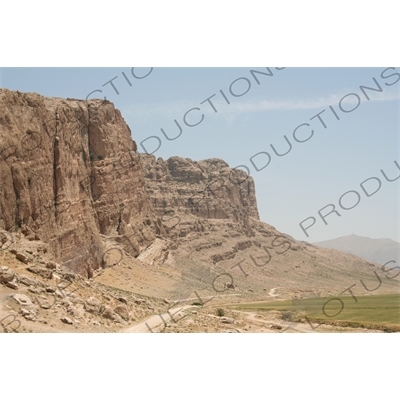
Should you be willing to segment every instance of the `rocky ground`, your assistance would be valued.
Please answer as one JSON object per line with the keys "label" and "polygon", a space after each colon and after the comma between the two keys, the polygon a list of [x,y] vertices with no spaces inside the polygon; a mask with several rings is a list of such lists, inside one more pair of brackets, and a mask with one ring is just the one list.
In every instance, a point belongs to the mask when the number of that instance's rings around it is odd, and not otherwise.
{"label": "rocky ground", "polygon": [[[88,279],[72,273],[55,262],[49,261],[46,256],[32,250],[34,243],[20,238],[18,244],[19,250],[11,249],[0,252],[0,296],[1,300],[0,317],[2,331],[33,332],[116,332],[138,320],[162,310],[166,303],[161,299],[137,294],[133,295],[132,291],[121,289],[116,285],[110,286],[101,282],[105,270],[100,270],[98,274],[92,278]],[[119,272],[111,271],[111,276],[115,272],[116,278],[123,275]]]}
{"label": "rocky ground", "polygon": [[[170,242],[157,242],[137,259],[126,254],[121,258],[120,252],[110,251],[107,259],[108,267],[99,269],[90,280],[74,273],[51,259],[44,243],[36,240],[30,240],[21,233],[13,235],[14,241],[3,241],[10,236],[2,232],[3,243],[0,255],[0,318],[2,331],[33,332],[311,332],[315,330],[308,324],[292,322],[281,312],[246,312],[233,309],[231,304],[259,300],[273,300],[310,297],[335,291],[336,285],[326,289],[307,289],[300,280],[300,287],[279,285],[272,287],[270,281],[262,281],[260,273],[241,278],[239,274],[231,271],[231,275],[239,278],[233,283],[224,275],[212,284],[218,272],[230,270],[221,268],[217,272],[205,267],[207,260],[215,255],[215,249],[221,246],[202,246],[200,258],[197,254],[190,254],[183,266],[179,267],[179,251],[166,250]],[[318,328],[318,332],[362,332],[367,330],[323,325]],[[379,292],[393,292],[396,288],[395,283],[391,286],[386,283]],[[195,236],[193,243],[204,240],[202,236]],[[246,256],[238,249],[234,257]],[[175,243],[182,253],[181,245]],[[168,257],[162,256],[167,251]]]}

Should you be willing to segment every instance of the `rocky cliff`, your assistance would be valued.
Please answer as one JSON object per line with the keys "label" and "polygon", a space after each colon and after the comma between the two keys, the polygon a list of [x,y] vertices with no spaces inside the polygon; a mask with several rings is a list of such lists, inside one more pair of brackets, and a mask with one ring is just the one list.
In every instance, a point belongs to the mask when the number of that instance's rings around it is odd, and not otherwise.
{"label": "rocky cliff", "polygon": [[40,240],[50,244],[56,260],[80,273],[89,275],[102,264],[104,252],[107,248],[107,240],[111,239],[120,243],[126,251],[135,256],[148,247],[164,229],[155,217],[145,189],[143,172],[129,128],[119,112],[110,102],[97,100],[87,102],[73,99],[46,98],[34,93],[21,93],[0,89],[0,228],[10,232],[22,231],[31,240]]}
{"label": "rocky cliff", "polygon": [[[50,244],[56,260],[76,272],[89,275],[101,265],[108,248],[116,246],[137,257],[158,237],[171,238],[186,236],[187,232],[205,229],[204,220],[213,219],[234,222],[237,229],[249,237],[253,234],[249,218],[259,219],[253,179],[241,170],[232,170],[223,160],[213,159],[196,162],[186,158],[172,157],[166,161],[147,154],[138,155],[129,129],[118,110],[108,101],[92,100],[88,102],[72,99],[47,98],[34,93],[20,93],[2,89],[0,93],[0,171],[2,184],[0,190],[0,228],[9,232],[21,232],[29,238]],[[178,231],[166,222],[177,212],[188,221],[182,223]]]}
{"label": "rocky cliff", "polygon": [[171,219],[173,214],[193,216],[195,221],[200,221],[204,219],[214,219],[229,220],[239,224],[242,231],[251,235],[250,218],[259,219],[253,179],[243,171],[229,168],[227,163],[219,159],[209,159],[197,162],[187,158],[172,157],[165,161],[161,158],[156,159],[153,155],[142,154],[140,158],[143,166],[148,194],[151,199],[155,213],[164,221]]}

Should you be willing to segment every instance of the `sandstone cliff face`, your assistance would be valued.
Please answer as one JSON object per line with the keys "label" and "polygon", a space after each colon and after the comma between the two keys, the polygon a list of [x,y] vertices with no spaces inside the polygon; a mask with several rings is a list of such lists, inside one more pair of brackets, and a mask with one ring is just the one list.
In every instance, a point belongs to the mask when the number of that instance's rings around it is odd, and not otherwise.
{"label": "sandstone cliff face", "polygon": [[187,158],[172,157],[165,161],[161,158],[156,159],[153,155],[141,154],[141,159],[145,175],[147,190],[156,214],[164,220],[176,213],[194,215],[198,220],[205,219],[217,219],[228,220],[240,224],[245,231],[250,231],[249,218],[259,219],[253,179],[243,171],[231,169],[225,161],[218,159],[209,159],[197,162]]}
{"label": "sandstone cliff face", "polygon": [[114,239],[122,245],[126,251],[135,256],[147,247],[163,229],[155,217],[145,189],[142,169],[130,131],[120,113],[110,102],[97,100],[85,101],[70,99],[46,98],[34,93],[21,93],[0,89],[0,228],[12,232],[20,230],[33,240],[39,239],[50,244],[57,261],[64,263],[78,272],[90,275],[92,270],[102,264],[105,239]]}

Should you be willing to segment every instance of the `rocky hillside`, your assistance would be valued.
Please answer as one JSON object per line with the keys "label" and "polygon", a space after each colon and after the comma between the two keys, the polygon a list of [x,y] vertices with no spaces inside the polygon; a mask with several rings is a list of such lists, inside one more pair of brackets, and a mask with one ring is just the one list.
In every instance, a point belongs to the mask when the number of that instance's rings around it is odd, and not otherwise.
{"label": "rocky hillside", "polygon": [[156,235],[161,233],[163,227],[156,220],[144,186],[144,176],[130,131],[120,113],[110,102],[96,100],[86,101],[70,99],[46,98],[34,93],[21,93],[0,89],[0,228],[11,233],[19,230],[32,240],[41,240],[49,244],[55,260],[84,275],[90,276],[93,270],[102,265],[108,238],[118,241],[126,251],[136,256],[153,242]]}
{"label": "rocky hillside", "polygon": [[[194,291],[209,296],[234,296],[238,298],[293,298],[342,293],[352,284],[354,293],[369,293],[362,284],[374,286],[377,279],[374,271],[383,276],[379,266],[360,258],[334,250],[324,249],[305,242],[300,242],[259,220],[253,179],[242,171],[233,170],[222,160],[214,159],[197,162],[176,157],[165,160],[141,153],[140,158],[144,169],[146,188],[155,212],[164,226],[164,235],[139,256],[140,260],[152,265],[166,266],[180,278],[170,292],[176,298],[192,296]],[[379,287],[380,292],[396,292],[398,283],[390,274]]]}

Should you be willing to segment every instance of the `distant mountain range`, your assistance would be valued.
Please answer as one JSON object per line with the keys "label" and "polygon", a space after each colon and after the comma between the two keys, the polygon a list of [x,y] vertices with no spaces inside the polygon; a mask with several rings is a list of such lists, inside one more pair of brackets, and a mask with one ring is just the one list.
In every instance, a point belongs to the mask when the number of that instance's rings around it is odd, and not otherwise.
{"label": "distant mountain range", "polygon": [[318,246],[337,250],[359,256],[369,261],[383,264],[391,260],[395,260],[396,262],[400,262],[400,244],[388,238],[380,239],[375,239],[354,235],[346,236],[330,240],[318,242],[313,244]]}

